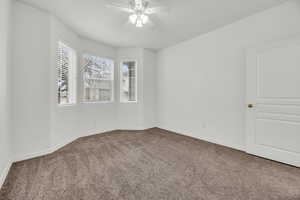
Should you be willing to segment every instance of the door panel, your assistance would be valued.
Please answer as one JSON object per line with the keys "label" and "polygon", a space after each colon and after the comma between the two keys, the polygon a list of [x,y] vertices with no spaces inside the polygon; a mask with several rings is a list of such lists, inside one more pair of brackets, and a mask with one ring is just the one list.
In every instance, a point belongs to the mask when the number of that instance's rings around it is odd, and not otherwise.
{"label": "door panel", "polygon": [[[295,122],[279,120],[269,119],[257,119],[256,122],[256,143],[259,145],[269,146],[269,147],[281,149],[287,151],[293,152],[300,153],[300,148],[299,141],[298,141],[293,138],[297,138],[299,134],[300,124],[299,122]],[[284,142],[281,141],[284,140]]]}
{"label": "door panel", "polygon": [[248,54],[247,65],[247,104],[254,104],[254,108],[248,108],[246,112],[246,124],[247,146],[247,152],[253,154],[300,167],[300,38],[295,38],[290,40],[282,41],[250,50]]}
{"label": "door panel", "polygon": [[300,45],[298,46],[291,46],[277,47],[273,49],[270,49],[260,53],[257,58],[258,60],[257,66],[258,78],[258,97],[263,98],[300,98],[300,91],[299,87],[300,83],[299,75],[300,57]]}

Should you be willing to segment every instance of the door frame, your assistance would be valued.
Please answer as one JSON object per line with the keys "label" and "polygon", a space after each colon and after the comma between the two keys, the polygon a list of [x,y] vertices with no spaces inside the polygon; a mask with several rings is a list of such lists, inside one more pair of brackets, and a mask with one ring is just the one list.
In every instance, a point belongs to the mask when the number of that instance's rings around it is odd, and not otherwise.
{"label": "door frame", "polygon": [[[286,38],[275,41],[267,42],[255,47],[252,47],[247,50],[246,69],[246,100],[245,109],[246,107],[245,116],[245,140],[246,138],[245,147],[245,151],[250,154],[276,161],[300,167],[300,161],[294,160],[292,156],[286,156],[286,151],[281,150],[274,148],[277,155],[267,150],[267,148],[260,147],[258,148],[259,145],[255,143],[255,129],[256,125],[255,123],[256,109],[257,101],[256,103],[257,89],[257,55],[262,52],[272,48],[287,46],[291,44],[295,45],[300,44],[300,34],[290,37]],[[298,99],[294,101],[290,101],[290,105],[296,104],[294,105],[300,106],[300,100]],[[248,108],[249,103],[255,106],[252,108]],[[251,79],[248,77],[252,77]]]}

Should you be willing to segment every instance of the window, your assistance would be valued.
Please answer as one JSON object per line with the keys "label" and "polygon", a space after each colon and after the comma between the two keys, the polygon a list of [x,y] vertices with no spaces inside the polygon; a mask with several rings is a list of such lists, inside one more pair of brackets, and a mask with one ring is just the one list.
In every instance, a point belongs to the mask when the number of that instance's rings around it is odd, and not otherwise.
{"label": "window", "polygon": [[114,61],[110,59],[97,57],[96,56],[84,55],[83,60],[84,64],[83,67],[84,95],[83,102],[109,102],[113,101],[114,74]]}
{"label": "window", "polygon": [[122,61],[120,67],[120,98],[121,102],[137,102],[137,65],[135,61]]}
{"label": "window", "polygon": [[63,43],[59,41],[58,46],[58,82],[57,80],[58,88],[58,104],[60,105],[75,104],[76,102],[76,54],[75,50],[74,50]]}

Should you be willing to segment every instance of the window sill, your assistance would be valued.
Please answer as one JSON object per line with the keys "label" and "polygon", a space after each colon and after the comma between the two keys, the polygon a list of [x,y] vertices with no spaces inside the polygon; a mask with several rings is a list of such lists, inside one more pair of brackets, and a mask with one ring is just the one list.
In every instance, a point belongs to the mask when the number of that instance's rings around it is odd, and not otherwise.
{"label": "window sill", "polygon": [[58,107],[72,107],[78,105],[75,103],[71,103],[73,104],[57,104]]}
{"label": "window sill", "polygon": [[113,101],[105,101],[101,102],[82,102],[82,104],[112,104],[115,102]]}
{"label": "window sill", "polygon": [[119,103],[126,104],[138,104],[138,101],[122,101]]}

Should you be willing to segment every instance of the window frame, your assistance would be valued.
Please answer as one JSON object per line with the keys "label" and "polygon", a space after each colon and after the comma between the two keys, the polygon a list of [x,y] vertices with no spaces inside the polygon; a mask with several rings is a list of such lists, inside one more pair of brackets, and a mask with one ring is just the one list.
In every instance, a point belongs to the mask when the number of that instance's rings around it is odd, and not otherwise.
{"label": "window frame", "polygon": [[59,63],[59,56],[57,52],[56,55],[56,97],[57,101],[56,103],[58,107],[65,107],[76,106],[78,102],[77,93],[78,93],[77,89],[78,85],[77,83],[78,63],[78,55],[77,50],[67,43],[69,42],[67,42],[63,40],[58,40],[57,43],[56,47],[57,51],[60,46],[61,45],[71,50],[72,54],[72,64],[70,68],[69,67],[69,72],[71,72],[71,80],[72,94],[71,96],[72,102],[68,103],[63,103],[63,104],[58,102],[58,86],[59,80],[60,78],[58,76],[58,68],[60,67],[58,61]]}
{"label": "window frame", "polygon": [[[98,56],[97,54],[88,52],[86,52],[81,54],[81,80],[82,86],[81,90],[82,92],[81,99],[81,103],[84,104],[110,104],[115,102],[115,59],[111,58],[113,57],[105,56]],[[112,92],[111,100],[109,101],[86,101],[85,98],[85,90],[84,83],[85,85],[84,72],[84,57],[87,56],[94,56],[103,59],[108,59],[112,61],[113,61],[113,63],[112,76],[113,80],[111,80],[112,84]]]}
{"label": "window frame", "polygon": [[[123,59],[120,61],[119,70],[119,97],[120,103],[129,104],[134,104],[138,103],[138,61],[135,59]],[[134,101],[125,101],[121,98],[122,94],[122,77],[123,79],[122,71],[122,67],[124,62],[134,62],[135,64],[135,73],[136,77],[135,84],[136,87],[135,88],[136,100]]]}

